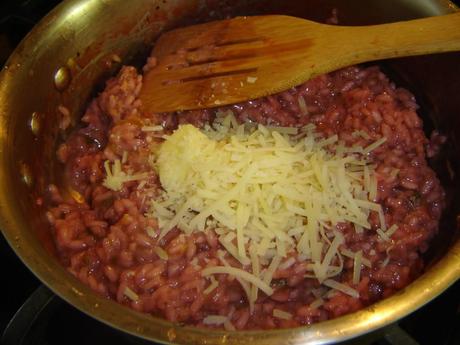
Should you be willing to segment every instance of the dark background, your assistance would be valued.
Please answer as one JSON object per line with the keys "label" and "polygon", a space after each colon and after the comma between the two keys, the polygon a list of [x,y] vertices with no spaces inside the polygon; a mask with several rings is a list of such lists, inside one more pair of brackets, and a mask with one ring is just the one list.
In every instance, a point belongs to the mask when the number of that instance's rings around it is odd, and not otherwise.
{"label": "dark background", "polygon": [[[0,0],[0,69],[16,46],[21,40],[32,28],[34,24],[62,0]],[[33,291],[41,284],[22,263],[10,248],[1,234],[0,236],[0,264],[4,273],[0,279],[0,290],[2,298],[0,298],[0,336],[3,332],[7,323],[12,317],[16,311]]]}
{"label": "dark background", "polygon": [[[409,321],[404,321],[402,325],[410,332],[411,324],[428,324],[415,337],[419,344],[448,344],[453,338],[460,328],[460,315],[458,308],[460,301],[460,282],[443,294],[442,299],[437,299],[435,303],[431,303],[409,317]],[[3,271],[0,286],[1,297],[0,302],[0,336],[9,321],[24,302],[41,284],[21,262],[7,244],[4,238],[0,234],[0,263]],[[40,18],[50,11],[54,6],[61,2],[60,0],[0,0],[0,69],[14,48]],[[81,327],[93,321],[69,307],[68,315],[69,323],[73,319],[78,321]],[[80,343],[84,340],[77,337],[73,339],[66,336],[64,340],[66,344]],[[435,315],[451,315],[445,318],[441,317],[443,321],[436,324]],[[460,0],[454,1],[459,4]]]}

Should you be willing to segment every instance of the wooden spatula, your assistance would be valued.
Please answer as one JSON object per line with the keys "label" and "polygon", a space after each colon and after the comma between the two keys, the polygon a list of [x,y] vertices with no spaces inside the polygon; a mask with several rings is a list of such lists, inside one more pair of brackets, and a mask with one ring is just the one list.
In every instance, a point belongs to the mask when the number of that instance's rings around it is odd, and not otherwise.
{"label": "wooden spatula", "polygon": [[285,90],[300,84],[317,75],[358,63],[382,59],[460,50],[460,13],[381,25],[347,27],[321,24],[302,19],[281,15],[242,17],[181,28],[163,34],[156,43],[152,54],[157,58],[157,65],[146,74],[140,97],[147,111],[162,112],[214,107],[257,98]]}

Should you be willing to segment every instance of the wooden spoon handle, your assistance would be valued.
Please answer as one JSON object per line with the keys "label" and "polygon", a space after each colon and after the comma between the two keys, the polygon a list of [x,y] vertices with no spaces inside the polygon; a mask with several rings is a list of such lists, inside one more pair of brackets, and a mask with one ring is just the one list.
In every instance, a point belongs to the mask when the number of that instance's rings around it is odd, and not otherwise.
{"label": "wooden spoon handle", "polygon": [[[341,66],[350,65],[362,62],[390,58],[437,53],[460,50],[460,12],[452,14],[394,23],[360,27],[329,27],[326,31],[331,30],[335,42],[331,51],[341,60]],[[341,40],[348,44],[340,44]]]}
{"label": "wooden spoon handle", "polygon": [[[374,26],[350,27],[320,24],[299,18],[279,15],[267,16],[243,17],[203,24],[171,31],[158,40],[155,50],[156,55],[162,62],[145,76],[141,97],[143,104],[153,112],[203,108],[235,103],[276,93],[300,84],[317,75],[364,62],[390,58],[460,50],[460,13]],[[182,59],[178,51],[186,51],[188,66],[181,68],[169,68],[169,57]],[[211,46],[213,49],[196,49]]]}

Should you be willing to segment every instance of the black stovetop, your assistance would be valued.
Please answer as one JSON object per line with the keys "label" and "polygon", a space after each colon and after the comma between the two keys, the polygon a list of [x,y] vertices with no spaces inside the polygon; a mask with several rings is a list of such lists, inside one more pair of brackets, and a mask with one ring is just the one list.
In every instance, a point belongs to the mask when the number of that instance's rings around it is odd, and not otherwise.
{"label": "black stovetop", "polygon": [[[80,312],[56,296],[36,279],[11,250],[4,238],[0,234],[0,262],[4,271],[1,286],[2,298],[0,304],[0,334],[4,334],[1,340],[3,345],[17,345],[92,344],[100,343],[125,344],[134,344],[139,343],[138,339],[123,334],[103,324]],[[352,344],[381,345],[395,344],[400,345],[460,345],[460,283],[459,281],[439,297],[422,308],[399,322],[379,331],[353,341]],[[61,1],[57,0],[0,0],[0,67],[4,64],[7,58],[17,44],[40,18]]]}

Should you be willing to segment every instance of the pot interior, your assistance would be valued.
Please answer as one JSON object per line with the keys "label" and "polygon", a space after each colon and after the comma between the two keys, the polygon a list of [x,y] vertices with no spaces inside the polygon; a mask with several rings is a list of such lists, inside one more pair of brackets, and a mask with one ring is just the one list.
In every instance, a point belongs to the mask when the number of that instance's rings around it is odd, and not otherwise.
{"label": "pot interior", "polygon": [[[2,140],[0,183],[4,193],[0,200],[3,232],[16,252],[36,275],[62,297],[83,310],[106,322],[129,332],[163,341],[204,342],[201,331],[179,332],[168,322],[126,310],[112,302],[103,301],[65,271],[56,259],[56,253],[46,219],[47,187],[51,182],[60,185],[65,183],[63,167],[56,159],[56,148],[77,125],[89,100],[102,90],[105,80],[116,73],[122,63],[141,67],[159,33],[172,27],[240,15],[271,14],[287,14],[323,22],[336,10],[340,24],[349,25],[373,24],[447,13],[455,9],[447,1],[371,0],[335,1],[331,0],[285,1],[222,1],[218,0],[198,1],[163,0],[111,1],[68,0],[59,6],[34,29],[9,60],[0,80],[0,132]],[[459,172],[460,98],[455,94],[460,88],[460,53],[451,53],[378,62],[382,69],[398,85],[414,93],[420,106],[419,114],[424,121],[427,137],[434,128],[449,137],[440,155],[430,162],[437,173],[447,193],[448,207],[443,216],[439,235],[426,255],[428,266],[432,266],[459,242],[456,218],[460,206],[459,187],[455,177]],[[348,325],[343,333],[335,336],[320,334],[318,341],[347,338],[366,331],[364,328],[347,330]],[[70,109],[72,127],[64,132],[59,127],[61,105]],[[296,334],[293,339],[307,339],[303,328],[284,331],[280,334]],[[209,343],[221,342],[223,335],[218,332],[208,338]],[[368,330],[383,325],[386,320],[369,325]],[[269,335],[256,340],[275,343]],[[250,339],[246,331],[241,336]],[[396,315],[388,322],[404,315]],[[240,336],[229,339],[236,342]]]}

